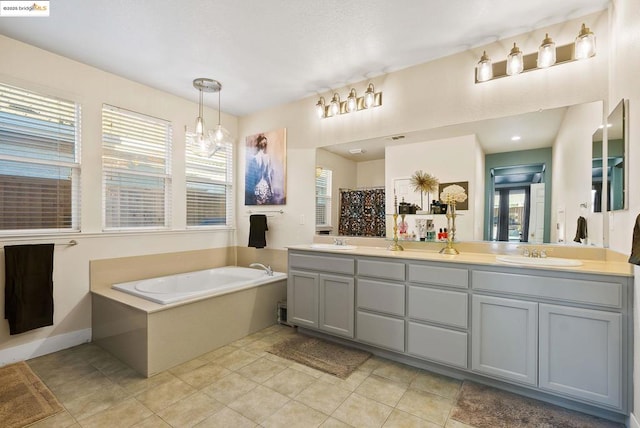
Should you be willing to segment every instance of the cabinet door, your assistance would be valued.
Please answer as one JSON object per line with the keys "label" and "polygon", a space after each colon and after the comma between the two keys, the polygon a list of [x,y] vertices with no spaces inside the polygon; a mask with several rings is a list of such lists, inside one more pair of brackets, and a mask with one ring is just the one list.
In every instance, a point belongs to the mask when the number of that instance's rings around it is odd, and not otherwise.
{"label": "cabinet door", "polygon": [[537,303],[508,299],[474,295],[473,299],[472,330],[472,367],[473,371],[487,374],[531,385],[537,385],[537,346],[538,334]]}
{"label": "cabinet door", "polygon": [[316,273],[294,270],[290,270],[288,277],[287,300],[287,314],[288,322],[295,325],[318,328],[318,303],[319,281],[319,275]]}
{"label": "cabinet door", "polygon": [[354,278],[345,276],[320,274],[319,279],[320,292],[319,293],[320,303],[319,328],[326,332],[350,338],[354,337]]}
{"label": "cabinet door", "polygon": [[559,392],[575,397],[621,408],[621,378],[622,374],[621,347],[621,315],[617,313],[545,304],[540,304],[539,386],[543,389]]}

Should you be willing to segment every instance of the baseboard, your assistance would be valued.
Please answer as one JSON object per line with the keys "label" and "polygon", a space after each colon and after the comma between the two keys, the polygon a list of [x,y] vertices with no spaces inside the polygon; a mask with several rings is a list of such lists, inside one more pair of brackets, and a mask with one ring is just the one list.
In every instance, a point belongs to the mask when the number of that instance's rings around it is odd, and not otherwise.
{"label": "baseboard", "polygon": [[12,363],[26,360],[51,353],[91,341],[91,328],[49,337],[13,347],[0,350],[0,367]]}
{"label": "baseboard", "polygon": [[640,423],[634,414],[635,413],[631,413],[630,416],[630,421],[629,428],[640,428]]}

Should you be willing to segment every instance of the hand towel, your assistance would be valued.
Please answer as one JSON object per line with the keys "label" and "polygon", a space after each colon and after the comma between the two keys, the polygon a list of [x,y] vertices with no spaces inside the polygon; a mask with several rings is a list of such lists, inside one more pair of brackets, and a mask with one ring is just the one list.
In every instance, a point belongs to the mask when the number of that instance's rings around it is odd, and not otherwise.
{"label": "hand towel", "polygon": [[632,249],[630,257],[628,261],[630,264],[640,265],[640,215],[638,215],[635,224],[633,232],[632,243]]}
{"label": "hand towel", "polygon": [[4,247],[5,257],[5,317],[9,322],[11,335],[22,333],[34,329],[46,326],[53,325],[53,262],[54,244],[39,244],[37,245],[17,245]]}
{"label": "hand towel", "polygon": [[265,232],[268,230],[267,223],[267,219],[266,215],[260,214],[250,215],[250,225],[249,238],[248,247],[263,248],[266,246],[266,236]]}
{"label": "hand towel", "polygon": [[577,222],[577,227],[576,234],[574,240],[575,242],[582,243],[583,240],[587,239],[587,222],[585,218],[581,216],[579,216]]}

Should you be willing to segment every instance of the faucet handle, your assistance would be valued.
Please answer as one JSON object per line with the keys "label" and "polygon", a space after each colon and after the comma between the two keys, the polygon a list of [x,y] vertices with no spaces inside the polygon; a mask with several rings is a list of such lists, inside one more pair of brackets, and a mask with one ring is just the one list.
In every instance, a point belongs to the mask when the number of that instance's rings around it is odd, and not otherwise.
{"label": "faucet handle", "polygon": [[522,256],[523,255],[525,257],[530,257],[531,255],[530,250],[528,248],[524,248]]}

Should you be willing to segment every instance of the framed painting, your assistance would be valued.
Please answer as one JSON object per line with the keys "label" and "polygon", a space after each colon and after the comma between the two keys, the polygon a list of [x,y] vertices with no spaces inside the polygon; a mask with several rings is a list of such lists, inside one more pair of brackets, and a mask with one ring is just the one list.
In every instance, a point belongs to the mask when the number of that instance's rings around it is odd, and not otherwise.
{"label": "framed painting", "polygon": [[457,185],[462,187],[467,195],[467,199],[463,202],[459,202],[455,205],[457,210],[469,210],[469,185],[467,181],[463,182],[459,182],[441,183],[439,184],[438,199],[440,198],[440,194],[442,193],[443,189],[450,185]]}
{"label": "framed painting", "polygon": [[245,144],[245,205],[284,205],[286,201],[286,127],[272,131],[259,133],[246,137]]}

